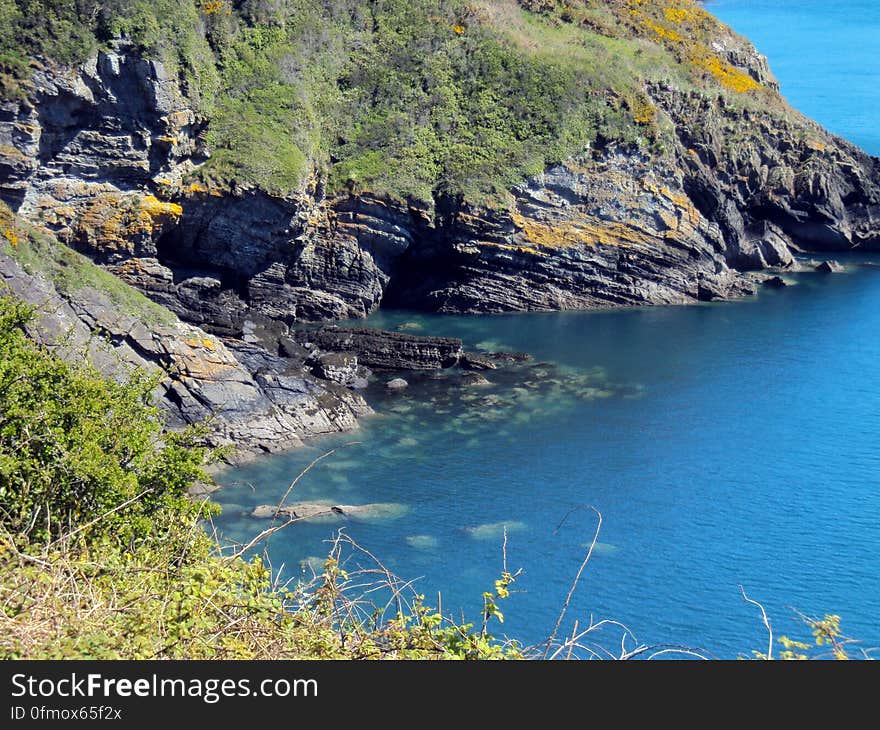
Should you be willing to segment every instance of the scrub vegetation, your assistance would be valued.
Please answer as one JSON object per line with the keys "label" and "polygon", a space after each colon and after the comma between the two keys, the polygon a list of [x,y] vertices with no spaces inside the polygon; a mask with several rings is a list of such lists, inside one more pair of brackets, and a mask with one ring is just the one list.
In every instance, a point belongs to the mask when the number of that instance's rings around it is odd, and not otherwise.
{"label": "scrub vegetation", "polygon": [[331,191],[372,192],[431,203],[445,196],[459,196],[475,202],[498,201],[509,186],[593,145],[617,144],[660,155],[672,128],[645,91],[653,83],[673,84],[682,89],[741,97],[738,103],[769,103],[760,84],[713,49],[711,39],[722,31],[717,21],[689,0],[609,0],[372,0],[108,0],[0,0],[0,88],[5,95],[23,94],[32,56],[72,65],[107,47],[130,48],[161,61],[182,83],[194,106],[209,118],[208,139],[213,155],[199,173],[214,184],[254,184],[283,195],[297,190],[313,171],[329,181]]}

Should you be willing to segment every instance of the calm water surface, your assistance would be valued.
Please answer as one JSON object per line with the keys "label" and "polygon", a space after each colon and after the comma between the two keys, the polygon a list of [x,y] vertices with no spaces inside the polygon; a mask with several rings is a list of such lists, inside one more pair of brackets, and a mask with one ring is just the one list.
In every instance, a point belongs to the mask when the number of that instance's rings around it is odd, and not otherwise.
{"label": "calm water surface", "polygon": [[[220,530],[231,539],[245,540],[266,525],[246,515],[257,504],[277,502],[294,476],[317,455],[356,440],[313,468],[290,499],[397,505],[381,519],[298,525],[272,538],[272,562],[295,576],[319,561],[339,526],[430,597],[442,590],[444,610],[474,615],[501,568],[502,525],[507,525],[509,566],[525,570],[505,608],[503,632],[529,643],[547,637],[596,525],[588,504],[602,512],[601,540],[570,608],[571,619],[612,618],[628,625],[642,643],[699,646],[730,659],[766,645],[760,617],[740,596],[739,585],[766,605],[777,633],[803,634],[789,606],[811,615],[840,613],[845,632],[880,647],[880,449],[876,440],[880,427],[880,259],[853,256],[844,275],[792,275],[793,286],[738,303],[616,311],[476,317],[423,316],[404,312],[380,312],[365,324],[463,338],[469,349],[527,351],[534,361],[487,375],[491,385],[466,386],[455,373],[440,380],[412,376],[409,390],[392,396],[378,386],[366,394],[380,415],[365,420],[359,432],[319,440],[303,450],[265,458],[222,475]],[[789,100],[836,131],[880,153],[876,126],[880,9],[868,2],[833,3],[726,0],[708,6],[767,52]]]}

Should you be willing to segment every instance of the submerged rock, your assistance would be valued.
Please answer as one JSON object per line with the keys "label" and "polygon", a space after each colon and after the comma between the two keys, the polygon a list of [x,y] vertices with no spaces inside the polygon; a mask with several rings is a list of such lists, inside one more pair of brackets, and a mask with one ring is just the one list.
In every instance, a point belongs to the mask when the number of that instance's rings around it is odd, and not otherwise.
{"label": "submerged rock", "polygon": [[403,332],[409,332],[420,331],[423,329],[423,325],[417,322],[405,322],[398,325],[397,330]]}
{"label": "submerged rock", "polygon": [[490,381],[481,375],[477,374],[470,374],[463,377],[461,381],[463,386],[468,387],[482,387],[491,385],[491,381]]}
{"label": "submerged rock", "polygon": [[464,531],[472,538],[481,540],[492,539],[503,536],[506,531],[508,533],[516,531],[520,531],[526,528],[526,523],[519,521],[486,523],[473,527],[464,528]]}
{"label": "submerged rock", "polygon": [[409,384],[405,379],[401,378],[395,378],[390,380],[386,384],[386,388],[390,390],[402,390],[407,388]]}
{"label": "submerged rock", "polygon": [[319,574],[323,572],[327,561],[327,557],[313,556],[308,556],[300,561],[300,568],[305,572],[309,571],[315,574]]}
{"label": "submerged rock", "polygon": [[516,363],[521,363],[529,361],[533,359],[532,355],[528,353],[516,352],[487,352],[486,356],[497,362]]}
{"label": "submerged rock", "polygon": [[466,370],[494,370],[498,367],[491,357],[478,355],[471,353],[463,353],[459,361],[459,366]]}
{"label": "submerged rock", "polygon": [[411,547],[422,550],[432,550],[438,548],[439,542],[436,537],[428,535],[412,535],[405,538],[406,543]]}
{"label": "submerged rock", "polygon": [[371,503],[359,505],[338,505],[322,502],[298,502],[279,507],[275,505],[260,505],[253,509],[250,515],[255,518],[262,519],[306,520],[319,519],[327,519],[332,520],[350,517],[368,520],[373,519],[395,519],[404,515],[408,510],[408,506],[397,503]]}

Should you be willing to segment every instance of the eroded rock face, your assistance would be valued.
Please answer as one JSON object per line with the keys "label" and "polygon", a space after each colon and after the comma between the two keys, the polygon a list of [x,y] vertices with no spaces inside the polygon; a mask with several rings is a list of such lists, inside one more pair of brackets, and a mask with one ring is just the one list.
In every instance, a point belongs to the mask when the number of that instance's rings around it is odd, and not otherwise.
{"label": "eroded rock face", "polygon": [[570,309],[637,304],[672,304],[745,295],[753,291],[751,284],[729,266],[725,253],[725,242],[719,227],[706,219],[683,192],[681,178],[675,172],[638,155],[610,152],[557,166],[515,188],[512,209],[500,213],[463,208],[454,213],[442,238],[433,249],[416,250],[401,263],[408,269],[403,281],[390,292],[395,303],[447,312],[487,312]]}
{"label": "eroded rock face", "polygon": [[18,296],[35,306],[40,316],[31,333],[37,340],[57,348],[62,356],[78,358],[84,353],[105,374],[118,377],[136,367],[152,373],[161,368],[169,374],[163,381],[156,396],[170,416],[172,426],[207,421],[215,444],[229,444],[243,451],[274,451],[299,445],[304,437],[356,428],[356,418],[372,411],[359,395],[336,383],[319,380],[297,367],[294,361],[270,355],[260,348],[236,341],[231,343],[235,350],[197,327],[178,321],[160,323],[121,313],[106,294],[87,287],[70,294],[62,294],[44,277],[28,274],[15,260],[0,252],[0,279]]}
{"label": "eroded rock face", "polygon": [[[441,312],[489,312],[568,309],[640,304],[676,304],[739,297],[754,292],[754,280],[741,272],[791,267],[791,251],[880,247],[880,163],[790,110],[784,115],[729,103],[725,98],[661,83],[647,89],[651,101],[674,132],[664,152],[649,155],[604,144],[511,188],[507,208],[487,210],[444,198],[425,203],[386,199],[372,194],[326,196],[323,181],[313,175],[297,193],[282,198],[254,188],[214,190],[184,180],[209,154],[202,141],[205,125],[160,64],[123,51],[103,53],[77,70],[36,69],[29,100],[0,103],[0,198],[190,322],[216,335],[264,343],[271,352],[280,352],[290,324],[367,316],[383,302]],[[764,59],[740,38],[719,34],[713,50],[768,90],[777,88]]]}

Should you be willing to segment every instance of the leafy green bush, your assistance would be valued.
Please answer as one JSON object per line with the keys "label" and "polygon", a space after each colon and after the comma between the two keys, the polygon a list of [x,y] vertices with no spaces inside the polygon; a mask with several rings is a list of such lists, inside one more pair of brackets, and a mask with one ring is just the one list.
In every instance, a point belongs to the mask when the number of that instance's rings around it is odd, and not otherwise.
{"label": "leafy green bush", "polygon": [[24,331],[34,317],[29,308],[7,295],[0,297],[0,510],[0,524],[19,545],[48,543],[75,533],[79,539],[105,537],[129,546],[168,535],[175,520],[203,514],[205,507],[186,499],[186,488],[203,475],[201,468],[205,453],[195,445],[196,432],[166,433],[157,407],[149,404],[158,378],[136,373],[121,384],[103,377],[85,362],[66,362],[29,338]]}

